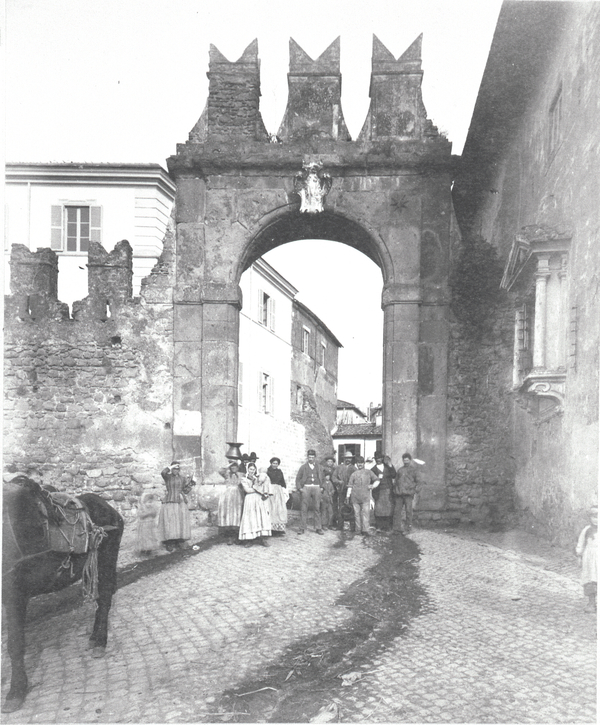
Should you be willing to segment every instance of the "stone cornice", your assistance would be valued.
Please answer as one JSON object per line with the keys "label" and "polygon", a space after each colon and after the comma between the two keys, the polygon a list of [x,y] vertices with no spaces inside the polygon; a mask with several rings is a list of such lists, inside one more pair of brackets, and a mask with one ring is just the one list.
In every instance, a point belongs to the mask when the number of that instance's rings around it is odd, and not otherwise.
{"label": "stone cornice", "polygon": [[175,195],[175,184],[164,169],[159,164],[103,164],[70,162],[68,163],[7,163],[5,169],[5,180],[7,185],[25,184],[83,186],[151,186],[159,189],[172,200]]}
{"label": "stone cornice", "polygon": [[524,270],[530,266],[530,261],[535,257],[548,256],[555,253],[567,252],[570,246],[572,230],[566,227],[558,228],[535,224],[523,227],[515,236],[511,247],[501,283],[501,288],[510,290],[516,285]]}
{"label": "stone cornice", "polygon": [[302,145],[247,142],[235,142],[226,138],[214,138],[203,144],[189,142],[177,145],[177,154],[167,158],[169,173],[174,177],[193,175],[208,176],[212,174],[239,173],[242,169],[247,175],[269,173],[286,175],[295,174],[307,157],[320,161],[333,176],[339,170],[343,176],[381,175],[386,176],[404,173],[424,173],[434,171],[438,173],[450,173],[452,167],[451,146],[447,140],[439,138],[421,141],[349,142],[328,142]]}

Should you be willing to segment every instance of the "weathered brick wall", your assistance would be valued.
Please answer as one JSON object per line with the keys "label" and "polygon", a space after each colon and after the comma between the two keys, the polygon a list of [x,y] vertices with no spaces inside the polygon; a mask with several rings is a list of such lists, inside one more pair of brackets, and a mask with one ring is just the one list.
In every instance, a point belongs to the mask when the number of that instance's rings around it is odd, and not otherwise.
{"label": "weathered brick wall", "polygon": [[[80,317],[73,319],[54,313],[58,306],[52,301],[33,315],[23,303],[33,290],[27,287],[7,299],[5,322],[4,409],[4,466],[9,471],[36,471],[46,483],[71,492],[93,491],[112,502],[126,517],[144,487],[161,484],[160,471],[172,457],[172,305],[122,299],[119,304],[111,304],[119,295],[109,284],[102,289],[103,304],[80,304]],[[103,306],[105,315],[108,299],[112,315],[102,321],[96,314]],[[17,268],[14,290],[19,290],[19,276]],[[36,265],[36,252],[28,261]]]}

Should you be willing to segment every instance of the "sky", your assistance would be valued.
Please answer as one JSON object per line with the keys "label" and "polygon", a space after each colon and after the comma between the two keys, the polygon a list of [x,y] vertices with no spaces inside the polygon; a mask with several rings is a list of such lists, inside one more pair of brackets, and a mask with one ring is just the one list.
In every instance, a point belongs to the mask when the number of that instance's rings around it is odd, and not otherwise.
{"label": "sky", "polygon": [[[237,60],[251,41],[257,37],[261,62],[261,112],[268,132],[277,132],[287,99],[288,45],[290,36],[314,59],[341,35],[342,107],[351,137],[356,138],[367,114],[373,33],[398,58],[422,32],[423,97],[428,116],[453,143],[453,154],[461,153],[502,0],[340,0],[289,2],[260,0],[6,0],[4,156],[7,161],[52,162],[137,162],[166,164],[166,160],[187,137],[204,108],[208,89],[208,50],[211,42],[230,60]],[[301,291],[298,298],[314,310],[345,345],[340,358],[339,397],[363,406],[381,400],[381,349],[377,359],[364,353],[365,343],[381,348],[381,272],[365,257],[343,245],[307,242],[284,245],[266,258]],[[356,289],[360,281],[363,298],[357,305]]]}

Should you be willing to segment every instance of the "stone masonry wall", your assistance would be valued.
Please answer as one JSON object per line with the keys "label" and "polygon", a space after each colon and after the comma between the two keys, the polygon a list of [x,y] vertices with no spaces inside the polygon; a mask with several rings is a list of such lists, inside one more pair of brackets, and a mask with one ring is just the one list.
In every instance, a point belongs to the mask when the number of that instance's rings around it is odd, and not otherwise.
{"label": "stone masonry wall", "polygon": [[446,485],[446,501],[443,517],[448,523],[482,523],[498,525],[510,519],[514,509],[514,458],[512,454],[513,400],[511,385],[513,318],[509,301],[497,292],[502,271],[494,249],[480,239],[464,239],[451,278],[453,315],[450,321],[450,336],[448,370]]}
{"label": "stone masonry wall", "polygon": [[[19,288],[19,267],[13,267],[15,294],[7,298],[5,311],[4,420],[4,464],[6,472],[23,471],[39,475],[43,482],[73,493],[92,491],[108,500],[127,517],[143,488],[162,485],[160,470],[171,461],[172,453],[172,304],[148,304],[146,299],[120,300],[116,290],[107,285],[102,288],[102,304],[88,299],[79,305],[80,316],[70,320],[55,301],[37,308],[34,316],[23,303],[34,290]],[[28,268],[37,261],[35,252],[26,260]],[[146,292],[153,289],[151,280]]]}
{"label": "stone masonry wall", "polygon": [[512,322],[511,310],[506,305],[499,312],[489,333],[479,341],[463,336],[460,323],[451,321],[448,379],[448,429],[446,471],[446,503],[444,517],[450,523],[485,522],[492,525],[508,521],[513,513],[514,487],[514,462],[511,447],[513,401],[510,392],[510,373]]}

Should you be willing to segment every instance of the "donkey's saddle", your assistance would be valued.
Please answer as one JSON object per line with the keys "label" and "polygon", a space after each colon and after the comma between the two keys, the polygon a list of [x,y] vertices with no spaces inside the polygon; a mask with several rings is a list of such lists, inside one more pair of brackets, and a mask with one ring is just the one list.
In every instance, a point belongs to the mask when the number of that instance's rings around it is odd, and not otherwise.
{"label": "donkey's saddle", "polygon": [[52,501],[52,515],[47,516],[49,549],[58,552],[65,552],[77,554],[87,553],[90,545],[90,536],[92,529],[92,522],[82,501],[66,492],[52,492],[50,496]]}

